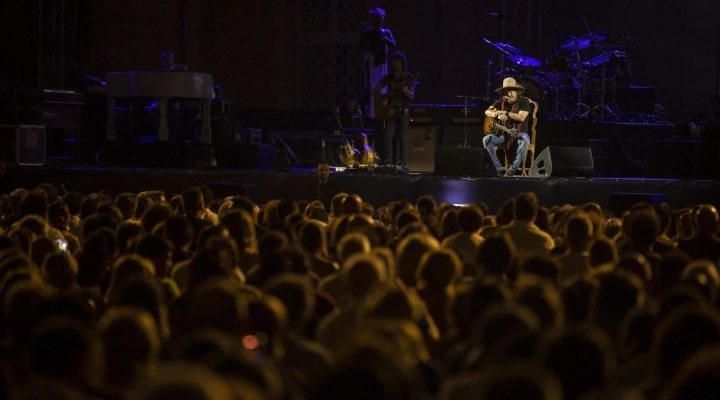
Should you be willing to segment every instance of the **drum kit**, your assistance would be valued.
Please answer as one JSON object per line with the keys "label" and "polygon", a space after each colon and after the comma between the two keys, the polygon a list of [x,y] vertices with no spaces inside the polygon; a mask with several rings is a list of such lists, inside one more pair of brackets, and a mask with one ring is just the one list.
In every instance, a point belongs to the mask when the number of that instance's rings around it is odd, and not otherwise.
{"label": "drum kit", "polygon": [[[629,87],[631,82],[630,58],[631,38],[627,36],[622,38],[624,45],[620,46],[600,45],[611,35],[604,31],[592,31],[588,29],[588,33],[582,36],[569,36],[559,44],[558,50],[544,61],[524,54],[521,50],[508,44],[482,39],[500,52],[499,69],[495,74],[501,80],[509,75],[515,77],[519,85],[525,87],[525,95],[541,104],[540,112],[548,120],[569,120],[584,119],[616,121],[622,119],[615,100],[615,88],[622,86]],[[488,98],[491,92],[493,81],[490,65],[494,63],[495,54],[488,61]]]}

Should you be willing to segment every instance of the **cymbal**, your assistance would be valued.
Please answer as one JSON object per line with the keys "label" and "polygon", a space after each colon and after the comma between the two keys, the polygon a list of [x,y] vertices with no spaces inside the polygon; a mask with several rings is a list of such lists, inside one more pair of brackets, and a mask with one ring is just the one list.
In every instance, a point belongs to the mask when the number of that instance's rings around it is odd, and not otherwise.
{"label": "cymbal", "polygon": [[618,58],[625,58],[625,52],[615,51],[609,51],[595,57],[589,61],[588,60],[589,65],[594,66],[598,66],[606,63],[612,59],[613,57]]}
{"label": "cymbal", "polygon": [[577,38],[573,36],[569,36],[567,39],[560,44],[560,48],[567,50],[581,50],[590,47],[590,40],[583,38]]}
{"label": "cymbal", "polygon": [[483,40],[492,46],[503,52],[508,55],[521,55],[522,51],[508,44],[499,42],[493,42],[486,38],[483,38]]}
{"label": "cymbal", "polygon": [[534,67],[540,66],[543,63],[539,60],[528,56],[518,55],[511,55],[506,57],[506,61],[507,60],[516,64],[525,66]]}
{"label": "cymbal", "polygon": [[592,32],[581,37],[581,39],[587,40],[591,42],[594,41],[594,42],[598,42],[606,39],[609,35],[609,33],[605,31],[598,31],[596,32]]}

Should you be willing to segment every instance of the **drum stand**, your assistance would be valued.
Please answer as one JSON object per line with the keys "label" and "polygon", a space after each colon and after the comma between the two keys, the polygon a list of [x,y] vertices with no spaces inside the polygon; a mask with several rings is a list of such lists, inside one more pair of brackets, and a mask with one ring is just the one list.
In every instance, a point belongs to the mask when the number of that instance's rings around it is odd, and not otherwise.
{"label": "drum stand", "polygon": [[486,99],[491,99],[492,85],[492,81],[493,77],[499,76],[500,86],[502,86],[502,82],[505,77],[504,61],[505,57],[505,53],[500,52],[499,57],[499,71],[493,72],[492,67],[494,63],[494,59],[496,56],[496,52],[493,52],[491,56],[488,59],[486,65],[487,74],[486,95]]}
{"label": "drum stand", "polygon": [[487,74],[486,91],[486,99],[490,99],[492,76],[493,75],[492,70],[493,60],[495,56],[495,52],[493,52],[491,56],[488,59],[486,65]]}

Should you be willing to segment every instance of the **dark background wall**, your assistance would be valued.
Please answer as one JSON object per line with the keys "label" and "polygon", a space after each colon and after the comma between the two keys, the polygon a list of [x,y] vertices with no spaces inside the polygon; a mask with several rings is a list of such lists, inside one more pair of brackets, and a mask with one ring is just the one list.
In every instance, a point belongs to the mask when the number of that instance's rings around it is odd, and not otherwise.
{"label": "dark background wall", "polygon": [[[382,7],[387,11],[386,27],[392,30],[401,49],[407,53],[411,70],[421,72],[422,82],[415,101],[429,103],[455,103],[459,94],[485,95],[485,63],[493,49],[481,40],[482,36],[509,42],[533,57],[545,60],[568,35],[582,36],[587,31],[578,16],[585,15],[592,29],[609,31],[610,36],[603,44],[621,45],[621,36],[630,35],[636,48],[632,53],[634,77],[636,84],[656,87],[657,102],[665,107],[672,119],[693,119],[714,94],[720,3],[716,0],[606,0],[600,1],[552,0],[485,1],[469,0],[367,0],[235,0],[128,0],[120,1],[96,0],[89,3],[86,38],[74,48],[80,64],[100,76],[109,71],[152,69],[158,67],[160,53],[165,50],[174,51],[178,63],[187,63],[192,70],[212,73],[217,83],[233,90],[235,102],[239,108],[270,109],[302,109],[309,91],[322,90],[312,74],[327,74],[327,90],[338,91],[348,73],[340,68],[339,51],[324,59],[334,65],[330,71],[309,62],[307,49],[355,41],[365,14],[354,15],[350,30],[330,29],[323,32],[308,30],[308,24],[338,24],[344,10]],[[35,2],[10,2],[0,17],[0,77],[10,88],[37,87],[37,23]],[[355,56],[345,69],[360,70],[359,57]],[[507,16],[504,20],[488,17],[487,12],[501,12]],[[584,55],[589,58],[598,53],[588,50]]]}

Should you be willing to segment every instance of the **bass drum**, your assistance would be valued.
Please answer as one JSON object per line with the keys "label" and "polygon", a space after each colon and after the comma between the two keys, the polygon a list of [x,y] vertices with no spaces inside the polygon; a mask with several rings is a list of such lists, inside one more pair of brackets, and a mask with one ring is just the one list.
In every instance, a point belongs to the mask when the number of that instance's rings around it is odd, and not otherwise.
{"label": "bass drum", "polygon": [[525,89],[523,96],[531,99],[541,104],[547,94],[544,88],[545,83],[543,79],[538,77],[526,76],[517,76],[516,79],[517,84]]}
{"label": "bass drum", "polygon": [[538,113],[539,116],[543,116],[549,111],[546,105],[553,101],[553,95],[550,93],[551,87],[543,78],[536,76],[520,76],[516,78],[517,84],[525,89],[523,96],[528,98],[538,103],[539,108]]}

